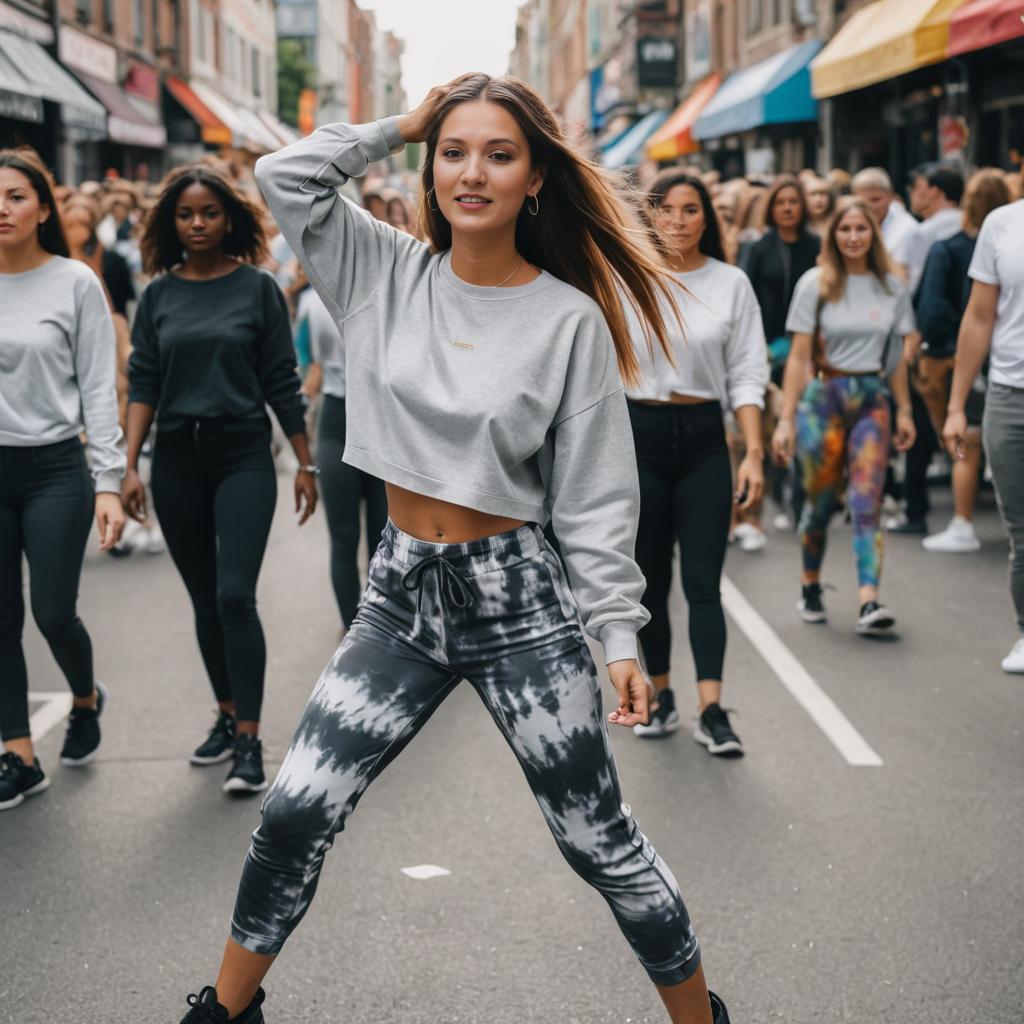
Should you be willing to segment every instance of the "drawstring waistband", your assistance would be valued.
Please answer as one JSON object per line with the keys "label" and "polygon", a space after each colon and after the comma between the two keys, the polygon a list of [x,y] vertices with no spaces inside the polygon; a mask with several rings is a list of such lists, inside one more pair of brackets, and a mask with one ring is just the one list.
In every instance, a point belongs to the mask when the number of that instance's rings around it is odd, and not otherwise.
{"label": "drawstring waistband", "polygon": [[475,602],[475,596],[467,581],[443,555],[437,554],[422,559],[406,572],[402,579],[403,588],[408,591],[417,590],[417,613],[421,613],[421,605],[423,589],[423,580],[427,570],[434,568],[437,574],[439,588],[443,600],[449,601],[454,608],[465,609]]}

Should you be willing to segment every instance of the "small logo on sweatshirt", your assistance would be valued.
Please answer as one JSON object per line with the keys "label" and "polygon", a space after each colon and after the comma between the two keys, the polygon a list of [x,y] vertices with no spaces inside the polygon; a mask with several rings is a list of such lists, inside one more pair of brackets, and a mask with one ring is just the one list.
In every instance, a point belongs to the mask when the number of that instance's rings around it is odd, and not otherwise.
{"label": "small logo on sweatshirt", "polygon": [[459,340],[451,339],[451,344],[457,348],[470,350],[475,349],[476,345]]}

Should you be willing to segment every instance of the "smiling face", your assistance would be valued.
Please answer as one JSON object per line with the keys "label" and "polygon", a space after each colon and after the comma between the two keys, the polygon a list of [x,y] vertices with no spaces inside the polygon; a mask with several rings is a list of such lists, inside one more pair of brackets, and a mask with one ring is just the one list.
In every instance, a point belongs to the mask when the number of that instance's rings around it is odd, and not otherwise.
{"label": "smiling face", "polygon": [[835,230],[836,245],[841,256],[847,259],[858,260],[867,256],[874,240],[874,233],[870,222],[861,210],[851,209],[841,216]]}
{"label": "smiling face", "polygon": [[542,172],[533,166],[529,144],[515,118],[501,105],[484,100],[461,103],[449,112],[441,125],[432,166],[436,204],[451,226],[454,238],[458,233],[477,234],[513,228],[528,196],[537,194],[543,181]]}
{"label": "smiling face", "polygon": [[774,198],[771,211],[771,219],[777,228],[784,229],[791,229],[797,227],[802,219],[803,209],[802,197],[795,186],[790,185],[780,189]]}
{"label": "smiling face", "polygon": [[681,254],[689,253],[697,248],[705,229],[705,220],[702,203],[698,192],[691,185],[679,184],[669,189],[655,210],[655,227],[667,247]]}
{"label": "smiling face", "polygon": [[230,227],[223,202],[218,194],[206,186],[198,183],[194,183],[184,188],[175,205],[175,224],[178,237],[184,249],[191,253],[206,253],[220,246]]}
{"label": "smiling face", "polygon": [[52,215],[48,207],[40,203],[40,198],[26,175],[13,167],[0,167],[0,246],[21,246],[38,237],[38,227]]}

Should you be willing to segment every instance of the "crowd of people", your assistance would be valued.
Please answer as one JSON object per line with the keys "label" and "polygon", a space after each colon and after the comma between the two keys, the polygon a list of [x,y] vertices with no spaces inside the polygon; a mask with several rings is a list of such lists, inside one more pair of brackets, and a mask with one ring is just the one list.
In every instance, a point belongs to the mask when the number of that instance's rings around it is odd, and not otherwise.
{"label": "crowd of people", "polygon": [[[312,897],[323,856],[362,791],[462,677],[472,684],[513,746],[566,858],[608,901],[675,1021],[728,1022],[723,1003],[705,990],[697,945],[676,884],[621,803],[583,629],[602,645],[618,703],[607,719],[650,740],[679,729],[668,602],[677,551],[696,678],[695,740],[718,758],[745,753],[722,702],[726,632],[719,585],[729,542],[752,554],[766,546],[765,501],[775,531],[798,530],[801,562],[795,608],[808,624],[827,621],[821,572],[830,523],[845,508],[852,525],[859,635],[891,635],[897,618],[880,597],[883,531],[920,535],[927,551],[969,553],[979,547],[972,521],[980,479],[989,472],[1011,543],[1011,590],[1020,634],[1001,667],[1024,673],[1024,260],[1015,241],[1024,225],[1019,176],[982,168],[967,179],[945,164],[918,167],[907,182],[909,211],[883,168],[724,181],[697,166],[664,169],[643,190],[613,181],[566,144],[552,116],[522,83],[471,76],[433,93],[418,111],[371,125],[332,125],[256,164],[256,184],[217,158],[173,170],[159,186],[118,180],[57,186],[31,150],[0,150],[0,375],[0,810],[13,808],[50,785],[31,742],[23,642],[23,556],[28,556],[31,611],[74,695],[60,762],[78,768],[95,758],[109,692],[93,675],[92,642],[75,606],[91,521],[110,556],[168,550],[194,607],[196,638],[218,711],[189,760],[200,766],[231,762],[224,791],[257,794],[268,788],[259,731],[267,656],[255,591],[276,508],[279,473],[288,469],[298,526],[324,504],[342,643],[312,697],[254,835],[219,981],[193,997],[188,1021],[262,1021],[262,977]],[[427,143],[416,200],[381,180],[354,181],[406,142]],[[929,468],[940,448],[952,458],[953,519],[940,533],[927,534]],[[566,757],[591,789],[565,795]],[[357,565],[362,521],[371,562],[365,586]],[[543,725],[578,741],[555,756]],[[630,874],[608,877],[606,855]]]}

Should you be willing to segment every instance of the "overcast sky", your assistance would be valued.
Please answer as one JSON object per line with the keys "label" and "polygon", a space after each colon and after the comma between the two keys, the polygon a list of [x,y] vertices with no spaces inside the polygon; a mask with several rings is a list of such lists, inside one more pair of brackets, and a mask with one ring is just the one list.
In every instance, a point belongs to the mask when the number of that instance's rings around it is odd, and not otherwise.
{"label": "overcast sky", "polygon": [[410,105],[414,107],[424,98],[430,87],[447,81],[464,72],[479,70],[496,76],[507,72],[509,55],[515,41],[515,17],[522,0],[381,0],[359,0],[360,7],[374,11],[380,28],[393,31],[407,44],[403,60],[403,83]]}

